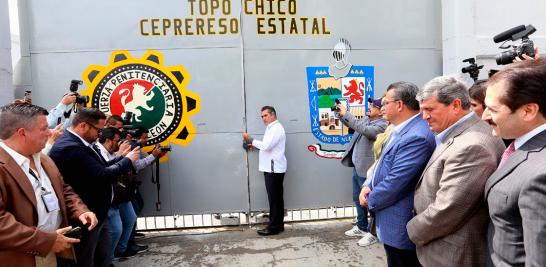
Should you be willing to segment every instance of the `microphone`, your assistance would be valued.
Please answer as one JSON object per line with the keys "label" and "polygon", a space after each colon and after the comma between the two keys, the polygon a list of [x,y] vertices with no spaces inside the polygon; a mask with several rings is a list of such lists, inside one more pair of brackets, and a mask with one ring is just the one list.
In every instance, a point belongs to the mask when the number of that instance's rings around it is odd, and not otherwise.
{"label": "microphone", "polygon": [[515,34],[523,31],[527,29],[526,28],[524,25],[519,25],[494,36],[493,41],[496,43],[502,42],[507,40],[510,39]]}

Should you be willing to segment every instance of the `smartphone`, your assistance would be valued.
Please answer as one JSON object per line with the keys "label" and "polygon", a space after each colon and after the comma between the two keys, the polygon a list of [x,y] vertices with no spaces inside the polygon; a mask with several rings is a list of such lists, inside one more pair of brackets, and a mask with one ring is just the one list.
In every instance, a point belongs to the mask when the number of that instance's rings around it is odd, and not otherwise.
{"label": "smartphone", "polygon": [[27,91],[29,90],[25,91],[24,96],[24,101],[27,102],[31,103],[32,101],[32,96],[31,91]]}
{"label": "smartphone", "polygon": [[71,238],[81,239],[82,235],[82,230],[80,226],[76,226],[78,227],[73,228],[70,230],[64,233],[64,236]]}

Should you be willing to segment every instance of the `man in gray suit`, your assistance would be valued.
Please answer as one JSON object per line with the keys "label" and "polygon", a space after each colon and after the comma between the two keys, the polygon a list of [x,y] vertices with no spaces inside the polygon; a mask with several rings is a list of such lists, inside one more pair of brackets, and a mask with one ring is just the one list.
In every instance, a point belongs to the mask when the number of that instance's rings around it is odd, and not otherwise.
{"label": "man in gray suit", "polygon": [[380,116],[381,103],[381,99],[373,100],[369,97],[369,108],[366,116],[361,119],[357,119],[354,115],[347,111],[347,107],[341,104],[337,104],[337,113],[343,123],[355,131],[351,140],[341,161],[344,166],[350,167],[354,167],[353,171],[352,182],[353,186],[352,191],[352,196],[356,207],[357,215],[357,224],[352,228],[344,233],[348,236],[359,236],[362,238],[356,243],[360,246],[366,246],[377,242],[376,238],[368,232],[368,221],[367,216],[368,212],[367,208],[360,205],[359,196],[363,184],[366,179],[366,172],[373,162],[374,158],[372,147],[377,135],[385,131],[388,122]]}
{"label": "man in gray suit", "polygon": [[420,102],[423,117],[428,123],[430,128],[436,135],[436,148],[428,162],[417,184],[414,199],[414,218],[408,222],[407,228],[410,239],[415,243],[418,259],[423,266],[484,266],[486,256],[486,240],[485,236],[488,219],[487,209],[483,199],[483,192],[487,178],[496,168],[505,147],[500,138],[492,136],[490,126],[479,118],[470,109],[470,100],[467,88],[453,77],[441,76],[431,80],[421,89],[417,97]]}
{"label": "man in gray suit", "polygon": [[506,150],[498,168],[488,179],[485,189],[485,197],[489,206],[490,223],[488,233],[488,265],[501,266],[546,266],[546,124],[546,59],[537,59],[514,63],[494,75],[488,82],[485,103],[487,107],[482,117],[492,125],[494,134],[500,137],[515,140]]}

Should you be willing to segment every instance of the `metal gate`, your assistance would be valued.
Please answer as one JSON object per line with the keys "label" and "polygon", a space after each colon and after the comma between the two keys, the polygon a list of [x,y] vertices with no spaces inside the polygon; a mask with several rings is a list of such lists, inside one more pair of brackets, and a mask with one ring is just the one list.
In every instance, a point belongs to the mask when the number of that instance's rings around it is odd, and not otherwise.
{"label": "metal gate", "polygon": [[[257,170],[257,152],[248,153],[242,149],[241,133],[247,131],[257,138],[261,138],[265,128],[260,119],[260,106],[273,105],[286,131],[288,168],[285,180],[285,203],[292,217],[301,210],[336,210],[336,215],[351,205],[351,169],[341,166],[339,160],[322,158],[309,151],[309,145],[320,143],[311,132],[311,127],[306,68],[310,66],[327,66],[333,63],[332,50],[341,37],[351,43],[350,64],[374,67],[375,96],[380,96],[388,84],[402,79],[420,84],[441,73],[441,1],[429,0],[423,1],[299,0],[281,1],[239,0],[168,0],[151,2],[142,0],[98,1],[19,1],[23,55],[20,68],[27,78],[20,84],[15,85],[20,96],[26,90],[32,90],[35,102],[45,107],[53,107],[67,89],[70,80],[82,77],[84,71],[91,65],[108,66],[112,51],[125,50],[138,58],[150,49],[162,53],[165,67],[182,65],[189,75],[186,88],[200,96],[200,111],[190,118],[196,130],[188,146],[174,145],[168,161],[160,165],[161,192],[161,210],[155,210],[156,186],[151,183],[151,167],[141,173],[141,190],[145,200],[143,216],[169,216],[163,224],[177,226],[174,219],[186,216],[211,216],[209,221],[214,221],[214,214],[247,214],[267,209],[267,198],[262,174]],[[327,144],[325,149],[342,150],[342,144]],[[185,25],[190,25],[191,35]]]}

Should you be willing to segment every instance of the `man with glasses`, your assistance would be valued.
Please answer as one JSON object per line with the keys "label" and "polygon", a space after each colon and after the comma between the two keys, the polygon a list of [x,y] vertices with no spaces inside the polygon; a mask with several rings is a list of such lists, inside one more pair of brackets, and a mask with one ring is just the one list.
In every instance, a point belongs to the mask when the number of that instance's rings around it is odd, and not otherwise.
{"label": "man with glasses", "polygon": [[75,191],[96,215],[99,221],[97,226],[89,232],[84,231],[81,242],[75,246],[78,266],[110,266],[111,242],[108,231],[107,215],[112,199],[112,184],[117,182],[118,177],[133,170],[133,162],[138,159],[139,148],[134,149],[124,157],[120,156],[108,161],[101,156],[95,143],[105,124],[106,115],[96,108],[81,108],[72,121],[71,125],[51,149],[50,155],[58,167],[66,182],[72,186]]}
{"label": "man with glasses", "polygon": [[406,228],[406,224],[412,217],[413,202],[415,185],[424,167],[431,155],[435,147],[435,139],[426,122],[419,114],[420,107],[416,97],[419,90],[417,86],[408,82],[397,82],[389,86],[383,101],[383,108],[384,118],[394,125],[391,134],[375,167],[366,181],[360,195],[360,201],[362,205],[367,206],[375,221],[377,237],[384,245],[387,257],[388,266],[420,266],[415,250],[415,245],[410,241]]}

